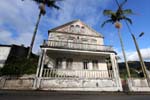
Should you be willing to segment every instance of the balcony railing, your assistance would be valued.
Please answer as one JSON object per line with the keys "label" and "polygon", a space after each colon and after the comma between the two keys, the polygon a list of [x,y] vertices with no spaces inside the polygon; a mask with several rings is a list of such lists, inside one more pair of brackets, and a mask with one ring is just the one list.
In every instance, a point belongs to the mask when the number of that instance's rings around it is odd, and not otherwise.
{"label": "balcony railing", "polygon": [[112,78],[113,76],[113,74],[111,70],[107,71],[108,70],[69,70],[55,69],[51,69],[45,68],[43,71],[42,77],[46,77],[59,78],[95,78],[93,79],[98,78]]}
{"label": "balcony railing", "polygon": [[85,50],[100,51],[105,51],[103,52],[110,51],[114,51],[112,47],[111,46],[99,45],[95,44],[81,43],[72,42],[64,41],[60,41],[50,40],[46,40],[48,41],[44,41],[43,46],[46,46],[54,48],[58,48],[69,49],[81,50]]}

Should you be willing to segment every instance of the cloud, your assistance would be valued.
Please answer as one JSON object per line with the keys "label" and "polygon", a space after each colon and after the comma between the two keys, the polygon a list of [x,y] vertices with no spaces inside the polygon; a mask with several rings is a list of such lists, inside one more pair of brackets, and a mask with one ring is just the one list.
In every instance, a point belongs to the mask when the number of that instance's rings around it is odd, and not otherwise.
{"label": "cloud", "polygon": [[[27,46],[29,46],[35,25],[39,12],[38,5],[34,2],[30,2],[33,0],[24,0],[24,2],[21,1],[23,0],[1,0],[0,7],[0,43],[9,44],[23,44]],[[56,27],[65,23],[71,21],[75,19],[80,19],[87,24],[93,27],[93,26],[97,24],[102,17],[101,15],[103,8],[107,6],[110,2],[110,0],[94,0],[96,1],[90,0],[78,0],[80,1],[72,0],[66,0],[59,3],[58,4],[62,9],[58,11],[53,9],[46,8],[48,13],[44,16],[42,16],[39,27],[38,31],[34,48],[34,52],[37,52],[43,40],[48,38],[47,33],[47,31],[51,28]]]}
{"label": "cloud", "polygon": [[[7,44],[17,44],[19,45],[24,44],[25,46],[29,46],[30,44],[31,38],[33,34],[33,32],[39,11],[38,10],[38,6],[33,2],[30,1],[32,0],[26,0],[23,2],[20,0],[1,0],[0,7],[0,39],[0,43]],[[39,44],[40,46],[42,39],[43,41],[43,36],[39,34],[40,32],[41,34],[40,29],[38,34],[37,32],[37,34],[35,44],[33,51],[36,52],[39,50]]]}
{"label": "cloud", "polygon": [[[0,34],[1,32],[0,39],[1,43],[6,44],[10,44],[8,45],[15,44],[20,45],[24,44],[27,48],[28,44],[30,44],[31,40],[33,34],[31,33],[22,33],[17,36],[18,37],[13,37],[13,33],[8,31],[2,30],[1,30]],[[40,48],[39,45],[41,45],[41,44],[43,40],[42,36],[39,34],[37,34],[36,39],[34,45],[35,43],[33,51],[36,52],[38,52]]]}
{"label": "cloud", "polygon": [[[138,56],[137,51],[128,51],[127,53],[126,51],[127,60],[130,61],[139,61],[139,57]],[[150,61],[150,48],[142,48],[144,49],[140,49],[141,54],[143,59],[146,61]],[[120,60],[121,62],[124,61],[123,56],[121,51],[119,54],[118,52],[118,56],[122,59]]]}
{"label": "cloud", "polygon": [[109,4],[110,0],[96,0],[95,2],[92,0],[77,0],[79,1],[73,0],[67,0],[65,1],[60,5],[62,9],[59,11],[57,11],[55,10],[52,15],[51,13],[46,17],[51,16],[50,20],[49,18],[46,19],[50,22],[55,26],[57,26],[63,23],[65,23],[71,21],[75,19],[80,19],[87,24],[91,26],[93,26],[98,23],[101,18],[102,12],[105,6]]}
{"label": "cloud", "polygon": [[23,2],[20,0],[8,0],[10,1],[5,0],[1,0],[0,7],[0,27],[7,29],[6,27],[9,25],[10,26],[15,30],[17,30],[19,32],[24,32],[33,30],[33,27],[35,23],[37,16],[38,12],[37,5],[29,0],[25,0],[25,2]]}

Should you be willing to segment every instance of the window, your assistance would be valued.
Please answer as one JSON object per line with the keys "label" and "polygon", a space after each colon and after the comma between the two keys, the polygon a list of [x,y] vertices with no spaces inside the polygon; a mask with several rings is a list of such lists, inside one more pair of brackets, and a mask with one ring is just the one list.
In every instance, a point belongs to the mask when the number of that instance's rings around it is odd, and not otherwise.
{"label": "window", "polygon": [[83,61],[83,69],[88,69],[88,60],[84,60],[86,61]]}
{"label": "window", "polygon": [[73,32],[74,32],[74,25],[71,25],[70,27],[70,31]]}
{"label": "window", "polygon": [[78,25],[76,25],[76,32],[79,33],[80,31],[80,26]]}
{"label": "window", "polygon": [[85,33],[85,27],[83,25],[81,28],[81,32],[84,33]]}
{"label": "window", "polygon": [[70,58],[66,60],[66,68],[68,69],[72,69],[73,59]]}
{"label": "window", "polygon": [[97,40],[95,39],[91,39],[91,43],[94,44],[98,43],[97,42]]}
{"label": "window", "polygon": [[93,69],[96,70],[98,69],[98,61],[97,60],[93,60],[92,62],[93,66]]}
{"label": "window", "polygon": [[61,58],[57,58],[56,60],[56,64],[55,68],[57,69],[62,67],[62,59]]}

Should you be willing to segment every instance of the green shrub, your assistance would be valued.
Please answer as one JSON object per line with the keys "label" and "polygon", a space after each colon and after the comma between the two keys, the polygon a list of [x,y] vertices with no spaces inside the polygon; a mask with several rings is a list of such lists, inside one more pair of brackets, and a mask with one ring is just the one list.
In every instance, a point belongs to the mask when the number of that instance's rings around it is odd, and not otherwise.
{"label": "green shrub", "polygon": [[35,74],[36,72],[37,65],[38,61],[38,57],[31,58],[29,59],[16,57],[13,57],[9,58],[6,62],[6,63],[2,69],[1,70],[2,75],[15,76],[20,76],[26,74]]}

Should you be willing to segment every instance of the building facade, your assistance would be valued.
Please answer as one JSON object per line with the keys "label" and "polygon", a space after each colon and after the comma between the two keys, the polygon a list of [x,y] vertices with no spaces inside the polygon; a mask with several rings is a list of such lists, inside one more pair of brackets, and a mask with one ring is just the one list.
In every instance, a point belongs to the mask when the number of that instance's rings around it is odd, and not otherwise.
{"label": "building facade", "polygon": [[55,28],[48,31],[48,40],[44,40],[44,42],[41,46],[42,53],[39,59],[39,62],[36,75],[36,80],[34,86],[36,88],[51,90],[69,90],[74,91],[72,90],[85,91],[122,91],[122,87],[118,71],[118,67],[116,57],[116,53],[111,46],[107,46],[103,43],[104,38],[102,34],[98,33],[85,24],[79,20],[75,20],[75,21],[70,22]]}
{"label": "building facade", "polygon": [[0,67],[1,69],[4,65],[7,59],[11,49],[11,46],[9,45],[0,45]]}

